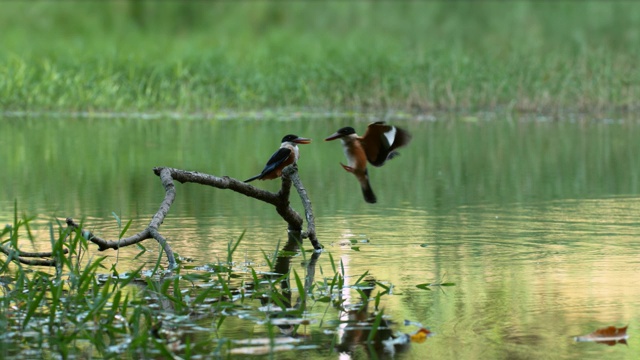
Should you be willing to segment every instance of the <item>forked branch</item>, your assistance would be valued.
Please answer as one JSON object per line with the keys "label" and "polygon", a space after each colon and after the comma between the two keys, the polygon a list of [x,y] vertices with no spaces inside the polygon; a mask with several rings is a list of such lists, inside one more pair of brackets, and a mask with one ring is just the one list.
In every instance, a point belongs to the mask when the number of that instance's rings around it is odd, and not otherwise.
{"label": "forked branch", "polygon": [[278,213],[288,224],[288,229],[294,231],[302,231],[303,220],[300,216],[290,205],[289,197],[292,183],[296,188],[301,199],[305,210],[305,216],[307,220],[307,232],[303,233],[303,238],[308,238],[316,250],[322,249],[322,246],[317,239],[315,229],[314,217],[312,212],[311,203],[307,194],[298,175],[297,166],[294,164],[285,168],[282,173],[282,184],[280,190],[276,193],[257,188],[249,184],[227,176],[221,177],[195,172],[163,167],[154,168],[154,173],[162,177],[164,174],[168,174],[172,179],[182,183],[188,182],[211,186],[222,189],[228,189],[239,193],[273,205]]}
{"label": "forked branch", "polygon": [[[82,230],[83,236],[88,240],[98,245],[99,251],[103,251],[107,249],[116,249],[135,244],[147,239],[152,238],[156,239],[166,253],[169,264],[169,268],[174,268],[176,265],[175,257],[171,248],[167,241],[159,232],[159,228],[166,216],[176,196],[175,186],[169,173],[160,173],[161,181],[165,190],[165,196],[158,210],[153,217],[149,225],[143,230],[135,235],[117,240],[107,240],[99,237],[87,230]],[[68,227],[73,230],[80,227],[74,222],[72,218],[67,218],[66,221]]]}
{"label": "forked branch", "polygon": [[[147,228],[134,235],[117,240],[107,240],[99,237],[89,231],[81,229],[84,237],[99,246],[99,252],[108,249],[116,249],[135,244],[150,238],[154,238],[160,243],[167,255],[170,269],[176,266],[174,254],[166,239],[160,234],[159,229],[176,197],[175,180],[181,183],[194,183],[211,186],[222,189],[229,189],[244,195],[273,205],[278,213],[288,224],[288,229],[292,231],[302,231],[303,218],[290,206],[289,198],[291,185],[295,186],[304,206],[307,223],[307,231],[302,233],[303,238],[309,238],[315,250],[321,250],[322,246],[317,239],[315,231],[315,224],[310,201],[297,172],[295,164],[284,169],[282,175],[282,184],[280,190],[276,193],[271,192],[257,188],[249,184],[227,176],[221,177],[196,172],[164,167],[153,168],[155,174],[159,176],[165,189],[165,198]],[[81,227],[72,219],[67,217],[66,222],[68,227],[72,230]]]}

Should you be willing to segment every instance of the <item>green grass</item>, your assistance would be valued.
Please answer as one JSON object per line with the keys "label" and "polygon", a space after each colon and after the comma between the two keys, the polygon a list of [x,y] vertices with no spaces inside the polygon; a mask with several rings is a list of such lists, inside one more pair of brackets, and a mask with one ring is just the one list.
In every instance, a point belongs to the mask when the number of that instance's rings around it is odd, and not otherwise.
{"label": "green grass", "polygon": [[632,2],[394,2],[333,2],[318,4],[287,2],[236,3],[232,2],[168,2],[120,1],[95,4],[37,2],[33,3],[7,2],[0,13],[0,108],[4,111],[171,112],[196,114],[273,109],[325,111],[438,110],[613,111],[637,109],[640,90],[640,74],[637,70],[640,34],[640,5]]}
{"label": "green grass", "polygon": [[[58,222],[57,231],[49,224],[53,254],[58,266],[52,268],[23,265],[0,253],[0,358],[157,358],[188,358],[195,354],[211,356],[206,358],[233,358],[235,354],[258,353],[264,350],[259,344],[269,345],[268,354],[282,351],[275,346],[292,339],[294,345],[286,348],[295,352],[313,351],[315,358],[335,358],[335,349],[324,347],[328,343],[336,340],[337,329],[347,324],[339,314],[355,311],[344,307],[344,295],[346,289],[343,266],[338,273],[331,257],[333,272],[328,272],[319,279],[314,278],[316,263],[321,254],[301,254],[303,259],[311,257],[298,273],[295,268],[299,259],[298,239],[292,235],[282,251],[276,251],[271,258],[265,254],[269,272],[260,274],[256,268],[232,262],[232,255],[242,237],[230,242],[226,261],[204,265],[182,264],[172,272],[159,269],[148,270],[145,264],[119,275],[113,266],[108,271],[108,257],[94,257],[95,249],[81,235],[79,230],[69,232],[63,223]],[[28,240],[34,241],[31,231],[33,218],[19,217],[16,204],[14,221],[0,232],[0,245],[13,250],[18,249]],[[367,296],[363,296],[360,306],[366,309]],[[376,295],[377,300],[389,292],[384,290]],[[388,338],[379,336],[374,340],[378,343]],[[348,346],[362,346],[358,340]],[[371,320],[371,328],[376,329],[378,325]],[[304,336],[293,340],[298,332]],[[314,335],[305,340],[305,333]]]}

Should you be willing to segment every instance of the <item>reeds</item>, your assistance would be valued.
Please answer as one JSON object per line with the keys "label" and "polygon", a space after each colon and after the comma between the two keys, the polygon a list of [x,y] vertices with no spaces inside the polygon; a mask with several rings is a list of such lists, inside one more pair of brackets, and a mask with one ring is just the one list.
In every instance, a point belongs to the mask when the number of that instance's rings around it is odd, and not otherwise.
{"label": "reeds", "polygon": [[[299,340],[286,340],[298,332],[320,334],[325,329],[340,326],[341,321],[324,321],[325,317],[337,318],[339,312],[346,311],[344,268],[342,264],[336,265],[330,254],[331,271],[315,279],[316,262],[321,253],[307,254],[298,250],[300,239],[292,236],[282,250],[278,244],[274,253],[263,253],[269,272],[259,271],[232,257],[243,236],[229,242],[226,256],[223,261],[202,266],[181,265],[173,271],[165,271],[159,261],[120,274],[107,264],[114,258],[94,257],[89,244],[78,230],[69,233],[63,223],[49,225],[53,257],[58,266],[44,269],[26,266],[11,260],[11,256],[0,259],[0,269],[2,289],[0,300],[0,323],[6,330],[0,333],[0,355],[6,359],[30,357],[144,358],[161,356],[172,358],[204,354],[216,357],[238,354],[317,349],[323,342],[336,342],[328,331],[312,342],[303,343]],[[31,217],[18,218],[16,209],[14,222],[0,234],[1,244],[17,250],[24,235],[29,239]],[[373,287],[364,288],[366,272],[351,286],[355,296],[359,293],[365,310]],[[261,331],[242,341],[235,335],[239,321],[249,328],[262,327]],[[380,315],[371,319],[372,332],[367,341],[372,341],[381,320]],[[291,258],[303,257],[303,274],[291,266]],[[374,296],[376,312],[382,295],[388,294],[388,286],[383,286],[383,291]],[[230,317],[235,325],[225,326]],[[122,237],[129,224],[121,228]]]}

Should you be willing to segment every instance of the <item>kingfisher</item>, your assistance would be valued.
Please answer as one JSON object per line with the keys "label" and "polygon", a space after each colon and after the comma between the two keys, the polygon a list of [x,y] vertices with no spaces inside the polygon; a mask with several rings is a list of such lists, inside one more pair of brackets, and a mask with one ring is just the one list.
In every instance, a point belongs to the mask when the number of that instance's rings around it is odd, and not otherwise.
{"label": "kingfisher", "polygon": [[369,203],[376,203],[377,199],[370,185],[367,167],[367,161],[378,168],[386,162],[400,154],[395,149],[408,144],[411,140],[411,136],[407,131],[395,126],[389,125],[382,121],[370,123],[363,137],[358,136],[353,127],[344,127],[325,139],[325,141],[340,139],[349,165],[339,164],[348,172],[353,173],[360,183],[365,201]]}
{"label": "kingfisher", "polygon": [[296,144],[310,144],[311,139],[300,137],[296,135],[290,134],[283,137],[280,148],[271,156],[261,173],[244,181],[246,182],[250,182],[257,179],[264,180],[277,178],[281,176],[283,169],[287,166],[296,162],[299,158],[299,150]]}

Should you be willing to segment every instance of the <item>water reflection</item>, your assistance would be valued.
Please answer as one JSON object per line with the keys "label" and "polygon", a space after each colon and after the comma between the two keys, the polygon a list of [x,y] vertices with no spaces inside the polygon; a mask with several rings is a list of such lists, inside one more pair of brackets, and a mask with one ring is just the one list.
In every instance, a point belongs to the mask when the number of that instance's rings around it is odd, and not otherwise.
{"label": "water reflection", "polygon": [[[340,358],[356,357],[363,353],[374,358],[390,358],[408,350],[413,342],[422,342],[431,334],[427,329],[421,328],[414,334],[407,334],[395,331],[393,322],[378,306],[385,295],[389,295],[389,289],[373,294],[373,290],[379,285],[372,276],[367,277],[361,276],[354,284],[348,284],[340,272],[335,273],[332,279],[325,279],[319,282],[315,278],[317,262],[322,253],[313,251],[309,259],[303,260],[306,275],[301,279],[291,261],[300,250],[302,240],[300,232],[289,231],[287,242],[278,253],[270,273],[262,276],[271,286],[269,292],[263,292],[260,298],[261,310],[266,313],[270,324],[277,326],[281,337],[305,338],[305,331],[297,332],[299,326],[309,326],[317,322],[307,318],[309,303],[324,302],[330,303],[336,314],[336,319],[322,319],[322,321],[335,326],[337,330],[330,330],[329,334],[335,333],[338,337],[334,350],[341,354]],[[232,349],[233,354],[252,354],[263,351],[262,347],[243,347]],[[243,345],[265,345],[260,340],[254,343],[236,342]],[[288,339],[279,337],[271,342],[281,344],[279,340]],[[295,349],[292,346],[275,351]],[[293,295],[297,291],[298,297],[294,302]],[[371,309],[371,303],[376,304],[375,309]],[[253,291],[260,291],[256,286]],[[344,269],[341,263],[340,269]],[[273,287],[277,283],[279,287]],[[326,285],[329,289],[322,287]]]}
{"label": "water reflection", "polygon": [[[322,252],[313,251],[310,257],[306,262],[306,274],[303,279],[297,278],[295,279],[303,281],[302,288],[297,289],[299,295],[295,303],[292,303],[292,294],[291,279],[293,275],[291,263],[292,255],[298,253],[300,246],[303,242],[301,232],[289,230],[287,243],[281,249],[276,259],[272,270],[274,275],[266,277],[272,280],[280,280],[280,289],[279,294],[282,300],[281,306],[286,309],[291,309],[295,312],[292,314],[287,311],[279,312],[270,317],[271,321],[275,323],[280,329],[283,334],[290,334],[294,331],[294,327],[301,323],[296,321],[278,321],[275,319],[294,319],[302,314],[306,311],[307,299],[312,290],[312,286],[315,280],[316,264]],[[261,298],[262,305],[269,305],[273,294]],[[294,284],[298,285],[295,281]]]}
{"label": "water reflection", "polygon": [[[413,342],[419,343],[423,342],[432,335],[431,331],[416,323],[419,329],[412,334],[403,333],[393,329],[397,327],[390,318],[384,315],[384,311],[380,309],[370,310],[371,303],[378,304],[381,296],[389,294],[388,289],[372,297],[372,293],[377,285],[374,278],[370,277],[363,281],[363,284],[357,285],[359,297],[359,302],[350,303],[354,298],[345,298],[339,306],[341,313],[338,335],[339,339],[335,349],[340,355],[340,359],[358,358],[365,354],[367,358],[390,359],[409,351]],[[405,324],[413,324],[410,322],[405,320]]]}
{"label": "water reflection", "polygon": [[[630,334],[640,326],[640,289],[634,285],[639,277],[640,191],[640,126],[631,121],[618,124],[525,121],[521,120],[466,123],[455,120],[430,122],[398,122],[415,136],[401,156],[384,167],[399,176],[374,178],[379,203],[373,206],[363,203],[358,186],[336,163],[342,156],[338,147],[322,144],[305,153],[299,164],[302,178],[313,202],[319,240],[327,247],[312,267],[316,281],[324,281],[332,266],[343,262],[345,283],[351,285],[366,272],[393,290],[380,301],[386,315],[397,321],[411,319],[430,326],[436,334],[425,346],[414,346],[398,358],[633,358],[640,350],[632,336],[627,347],[573,342],[572,337],[610,324],[629,325]],[[5,224],[13,218],[13,200],[18,199],[19,213],[40,216],[32,228],[36,241],[33,251],[49,249],[47,222],[52,216],[82,218],[91,230],[107,238],[118,238],[118,227],[110,212],[114,211],[125,221],[133,218],[132,230],[146,226],[164,192],[150,168],[162,165],[236,177],[263,165],[262,151],[270,151],[274,135],[291,132],[320,135],[344,125],[343,118],[281,123],[276,122],[80,121],[70,121],[78,136],[63,137],[70,125],[62,121],[33,121],[0,123],[0,151],[7,170],[0,174],[3,191],[0,201],[0,217]],[[229,192],[177,184],[177,199],[161,229],[177,253],[201,265],[225,260],[228,242],[247,230],[236,254],[238,263],[267,272],[273,271],[262,252],[272,253],[287,227],[269,205],[253,205],[253,201]],[[318,322],[298,329],[315,344],[330,344],[332,337],[323,331],[336,328],[320,321],[324,318],[341,319],[340,309],[329,303],[306,304],[307,317]],[[138,257],[137,249],[120,249],[118,270],[122,273],[145,262],[152,267],[158,256],[154,245]],[[230,316],[219,331],[229,338],[246,337],[246,333],[264,335],[264,327]],[[299,253],[276,265],[307,274],[311,269]],[[250,136],[257,141],[241,154],[223,151],[225,144]],[[420,290],[416,285],[442,280],[457,284],[439,291]],[[349,288],[340,296],[354,304],[365,303],[358,291]],[[104,142],[97,143],[87,134],[102,132]],[[151,132],[159,141],[138,142]],[[260,186],[274,191],[279,184],[266,182]],[[291,308],[299,300],[284,295]],[[131,144],[131,148],[122,149],[120,142]],[[76,149],[97,149],[91,154]],[[116,253],[100,253],[114,258]]]}

